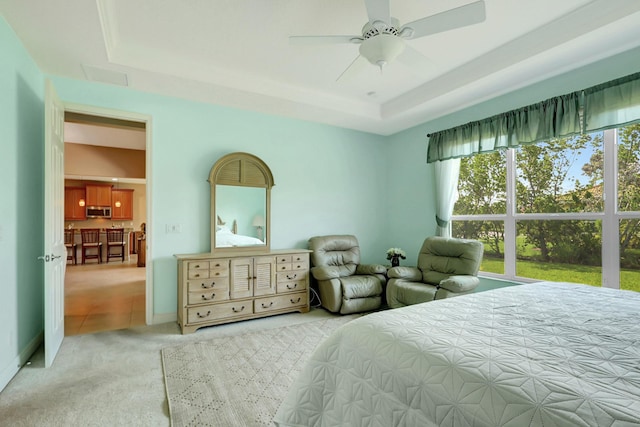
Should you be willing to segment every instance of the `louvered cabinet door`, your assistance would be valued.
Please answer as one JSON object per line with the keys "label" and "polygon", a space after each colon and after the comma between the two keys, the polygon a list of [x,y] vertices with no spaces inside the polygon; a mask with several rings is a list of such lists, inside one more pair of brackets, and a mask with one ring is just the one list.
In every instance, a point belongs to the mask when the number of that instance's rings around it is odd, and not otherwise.
{"label": "louvered cabinet door", "polygon": [[271,256],[264,257],[254,257],[254,281],[253,286],[254,296],[272,295],[276,293],[276,288],[275,257]]}
{"label": "louvered cabinet door", "polygon": [[230,283],[230,295],[231,299],[248,298],[253,296],[253,279],[254,273],[253,262],[253,258],[248,257],[246,258],[236,258],[231,260]]}

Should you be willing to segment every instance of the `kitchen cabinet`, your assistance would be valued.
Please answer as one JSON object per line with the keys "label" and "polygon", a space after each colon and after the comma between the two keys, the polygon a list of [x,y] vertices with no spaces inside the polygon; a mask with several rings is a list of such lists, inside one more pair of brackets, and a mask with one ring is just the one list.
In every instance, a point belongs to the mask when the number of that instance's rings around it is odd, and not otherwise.
{"label": "kitchen cabinet", "polygon": [[112,186],[108,185],[100,185],[88,184],[85,186],[86,192],[86,206],[106,207],[111,206],[111,198]]}
{"label": "kitchen cabinet", "polygon": [[[133,194],[134,190],[130,189],[111,189],[111,201],[110,206],[112,207],[111,218],[113,220],[133,220]],[[117,205],[119,201],[120,206]]]}
{"label": "kitchen cabinet", "polygon": [[85,199],[86,197],[85,188],[79,187],[65,187],[64,199],[65,213],[65,221],[78,220],[86,220],[86,214]]}

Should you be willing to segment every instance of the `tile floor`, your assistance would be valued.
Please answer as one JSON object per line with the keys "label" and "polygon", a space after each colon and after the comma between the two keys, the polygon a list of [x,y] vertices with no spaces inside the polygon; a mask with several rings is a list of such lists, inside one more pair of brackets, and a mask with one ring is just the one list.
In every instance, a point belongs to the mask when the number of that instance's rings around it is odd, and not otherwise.
{"label": "tile floor", "polygon": [[145,278],[146,268],[137,266],[137,257],[134,253],[126,262],[115,261],[99,264],[93,261],[84,265],[67,263],[65,277],[65,335],[69,336],[111,330],[124,329],[145,324]]}

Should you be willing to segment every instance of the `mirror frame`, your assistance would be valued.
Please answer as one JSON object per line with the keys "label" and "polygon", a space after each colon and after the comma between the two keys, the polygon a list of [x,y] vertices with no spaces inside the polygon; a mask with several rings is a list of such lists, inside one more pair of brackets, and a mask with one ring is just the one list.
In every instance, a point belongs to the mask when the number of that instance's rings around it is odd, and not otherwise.
{"label": "mirror frame", "polygon": [[[268,166],[259,158],[251,154],[243,152],[236,152],[225,155],[214,164],[210,171],[208,180],[211,188],[211,253],[215,253],[270,252],[270,236],[271,232],[270,221],[270,198],[271,188],[275,185],[272,174]],[[216,185],[265,188],[266,196],[264,238],[264,245],[257,246],[216,247],[216,227],[217,223],[216,200]]]}

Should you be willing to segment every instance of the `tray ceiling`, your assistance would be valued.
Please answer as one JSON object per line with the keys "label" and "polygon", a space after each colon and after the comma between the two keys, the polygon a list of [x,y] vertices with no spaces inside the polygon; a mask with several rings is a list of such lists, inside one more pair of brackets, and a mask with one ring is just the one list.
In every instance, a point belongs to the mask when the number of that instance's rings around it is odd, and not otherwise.
{"label": "tray ceiling", "polygon": [[[358,44],[298,46],[288,40],[291,35],[358,35],[368,16],[363,0],[276,0],[270,1],[180,0],[51,0],[0,0],[0,10],[44,73],[77,79],[99,81],[144,91],[335,125],[384,135],[388,135],[606,57],[640,46],[640,0],[486,0],[486,18],[484,22],[406,42],[428,60],[431,66],[418,72],[395,61],[380,70],[371,64],[355,78],[335,81],[358,54]],[[468,4],[473,0],[391,0],[391,15],[403,23]]]}

